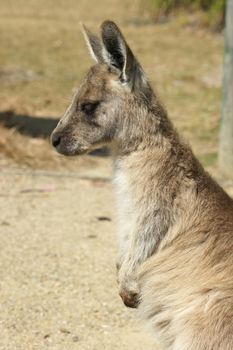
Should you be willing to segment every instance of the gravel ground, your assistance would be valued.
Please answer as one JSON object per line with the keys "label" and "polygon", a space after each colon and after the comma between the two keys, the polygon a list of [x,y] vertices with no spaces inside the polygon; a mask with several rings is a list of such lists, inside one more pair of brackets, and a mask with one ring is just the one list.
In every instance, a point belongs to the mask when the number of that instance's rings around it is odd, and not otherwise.
{"label": "gravel ground", "polygon": [[86,350],[118,349],[155,350],[156,346],[151,336],[137,319],[135,311],[125,308],[118,295],[115,277],[115,267],[116,245],[114,237],[115,221],[111,182],[108,174],[101,180],[94,178],[90,179],[88,174],[73,176],[59,173],[49,174],[13,169],[2,167],[0,175],[0,201],[1,205],[0,228],[0,300],[0,329],[1,335],[0,350],[30,350],[34,349],[73,350],[79,349]]}

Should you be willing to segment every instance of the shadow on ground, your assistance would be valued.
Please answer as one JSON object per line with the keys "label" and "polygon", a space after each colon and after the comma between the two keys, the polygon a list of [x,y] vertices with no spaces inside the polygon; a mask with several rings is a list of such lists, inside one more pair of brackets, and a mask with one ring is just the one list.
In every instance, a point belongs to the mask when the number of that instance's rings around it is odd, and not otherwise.
{"label": "shadow on ground", "polygon": [[59,120],[60,119],[56,119],[49,117],[33,117],[35,116],[17,114],[13,111],[8,111],[4,112],[0,112],[0,122],[4,127],[9,128],[13,128],[17,130],[20,134],[26,135],[33,138],[48,138],[51,134],[53,130],[56,126]]}
{"label": "shadow on ground", "polygon": [[[11,110],[7,110],[9,111],[0,112],[0,125],[4,126],[4,127],[9,129],[13,128],[19,132],[20,134],[28,136],[34,138],[49,138],[52,132],[58,124],[59,119],[50,117],[40,117],[32,116],[28,115],[18,114]],[[96,156],[100,156],[104,157],[109,155],[107,148],[102,148],[92,152],[91,155]]]}

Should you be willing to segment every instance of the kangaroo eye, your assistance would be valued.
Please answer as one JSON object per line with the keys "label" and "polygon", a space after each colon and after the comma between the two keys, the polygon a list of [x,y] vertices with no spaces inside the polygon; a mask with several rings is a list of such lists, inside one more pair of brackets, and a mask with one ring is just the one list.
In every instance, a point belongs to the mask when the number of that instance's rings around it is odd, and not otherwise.
{"label": "kangaroo eye", "polygon": [[97,101],[95,102],[86,102],[82,104],[81,105],[81,111],[88,115],[92,115],[96,109],[99,104],[99,102]]}

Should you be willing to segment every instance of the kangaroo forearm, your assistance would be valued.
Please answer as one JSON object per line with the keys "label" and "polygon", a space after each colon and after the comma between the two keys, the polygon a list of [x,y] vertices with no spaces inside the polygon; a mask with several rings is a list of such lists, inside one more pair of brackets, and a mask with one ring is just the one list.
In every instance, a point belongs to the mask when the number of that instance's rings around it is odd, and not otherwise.
{"label": "kangaroo forearm", "polygon": [[128,250],[125,251],[124,264],[128,265],[129,270],[135,270],[136,268],[153,254],[155,253],[162,237],[164,237],[167,231],[167,227],[159,220],[160,224],[160,228],[159,226],[155,227],[149,224],[147,229],[140,227],[130,235],[130,243],[128,246]]}

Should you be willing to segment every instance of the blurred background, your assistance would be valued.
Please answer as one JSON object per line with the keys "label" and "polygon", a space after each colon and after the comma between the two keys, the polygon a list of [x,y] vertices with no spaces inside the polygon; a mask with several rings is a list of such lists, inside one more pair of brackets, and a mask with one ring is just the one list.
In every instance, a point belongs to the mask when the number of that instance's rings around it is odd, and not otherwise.
{"label": "blurred background", "polygon": [[55,153],[48,141],[51,132],[69,104],[72,94],[92,62],[80,30],[80,21],[84,22],[92,31],[98,33],[101,22],[106,19],[112,19],[120,26],[129,44],[141,63],[165,105],[174,124],[193,148],[195,153],[205,167],[233,194],[232,182],[220,177],[218,167],[218,139],[220,123],[224,49],[223,31],[225,14],[225,0],[101,0],[97,2],[80,0],[0,0],[0,7],[0,196],[1,208],[0,227],[1,231],[0,244],[1,302],[0,324],[1,334],[0,349],[102,349],[155,349],[154,340],[143,329],[143,325],[134,319],[134,312],[124,308],[117,294],[114,263],[116,252],[114,236],[115,222],[111,183],[111,161],[105,151],[75,159],[67,159]]}
{"label": "blurred background", "polygon": [[83,39],[79,24],[81,20],[94,31],[98,32],[101,22],[107,18],[113,19],[120,25],[132,48],[142,64],[152,83],[157,89],[168,110],[170,116],[186,138],[192,145],[196,153],[205,166],[215,166],[217,157],[217,143],[221,102],[221,91],[223,64],[223,39],[222,30],[224,14],[224,1],[202,0],[128,0],[124,1],[102,0],[97,5],[92,1],[70,0],[45,1],[27,0],[7,1],[1,0],[0,5],[1,48],[0,55],[0,122],[1,127],[0,154],[5,155],[20,164],[37,168],[66,166],[73,166],[72,162],[64,160],[54,154],[47,141],[48,136],[68,105],[73,91],[79,84],[82,77],[92,63]]}

